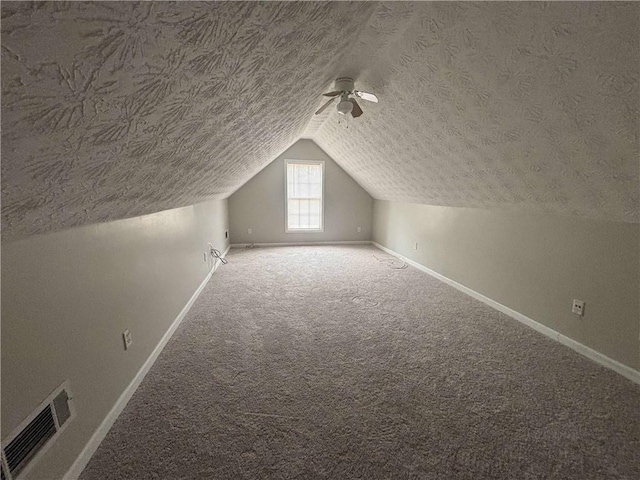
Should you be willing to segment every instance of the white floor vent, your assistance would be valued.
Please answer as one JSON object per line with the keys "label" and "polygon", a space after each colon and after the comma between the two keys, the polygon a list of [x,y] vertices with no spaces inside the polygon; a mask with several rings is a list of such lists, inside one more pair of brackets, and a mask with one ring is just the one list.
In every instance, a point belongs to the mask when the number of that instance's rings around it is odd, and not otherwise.
{"label": "white floor vent", "polygon": [[68,382],[64,382],[30,415],[2,442],[2,459],[1,480],[17,480],[31,468],[37,459],[50,447],[54,440],[66,427],[75,414],[72,402],[72,397],[68,387]]}

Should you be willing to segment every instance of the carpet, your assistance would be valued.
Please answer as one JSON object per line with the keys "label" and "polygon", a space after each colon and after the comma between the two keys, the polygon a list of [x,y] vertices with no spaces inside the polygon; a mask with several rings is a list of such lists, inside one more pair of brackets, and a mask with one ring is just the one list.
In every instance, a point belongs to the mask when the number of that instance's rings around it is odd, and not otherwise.
{"label": "carpet", "polygon": [[82,480],[133,479],[640,479],[640,388],[625,378],[598,365],[478,301],[370,246],[323,246],[232,250],[227,264],[218,269],[83,472]]}

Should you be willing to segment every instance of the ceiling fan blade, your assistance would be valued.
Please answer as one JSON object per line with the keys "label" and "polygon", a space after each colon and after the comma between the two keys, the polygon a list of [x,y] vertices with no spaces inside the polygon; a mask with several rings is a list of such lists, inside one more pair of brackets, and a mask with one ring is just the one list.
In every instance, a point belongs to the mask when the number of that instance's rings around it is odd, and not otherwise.
{"label": "ceiling fan blade", "polygon": [[353,109],[351,113],[354,118],[356,118],[362,115],[364,113],[363,112],[361,108],[358,104],[355,99],[351,98],[349,100],[353,105]]}
{"label": "ceiling fan blade", "polygon": [[333,92],[328,92],[323,94],[323,96],[334,97],[339,95],[343,92],[341,91],[331,91]]}
{"label": "ceiling fan blade", "polygon": [[317,115],[321,113],[333,102],[334,102],[337,97],[336,97],[329,99],[326,103],[315,112],[315,115]]}
{"label": "ceiling fan blade", "polygon": [[376,103],[378,103],[378,99],[376,95],[370,93],[358,91],[354,91],[355,95],[364,100]]}

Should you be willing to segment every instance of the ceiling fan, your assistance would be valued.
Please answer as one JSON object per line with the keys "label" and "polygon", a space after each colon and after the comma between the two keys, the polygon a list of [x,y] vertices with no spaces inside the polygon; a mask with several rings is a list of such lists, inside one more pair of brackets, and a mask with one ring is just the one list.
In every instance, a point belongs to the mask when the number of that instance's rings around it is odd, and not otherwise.
{"label": "ceiling fan", "polygon": [[378,103],[378,99],[376,95],[369,93],[355,90],[354,79],[347,77],[342,77],[335,80],[335,90],[324,94],[322,96],[333,97],[315,112],[316,116],[321,113],[339,97],[340,101],[337,106],[338,113],[345,115],[351,114],[355,119],[364,113],[356,101],[351,95],[370,102]]}

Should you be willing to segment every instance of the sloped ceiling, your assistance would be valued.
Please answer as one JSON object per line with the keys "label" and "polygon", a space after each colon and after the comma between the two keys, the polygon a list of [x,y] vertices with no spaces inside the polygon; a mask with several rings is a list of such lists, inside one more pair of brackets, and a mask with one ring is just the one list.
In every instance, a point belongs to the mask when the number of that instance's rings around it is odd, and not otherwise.
{"label": "sloped ceiling", "polygon": [[[312,138],[376,198],[442,205],[519,209],[638,222],[639,5],[626,3],[347,3],[343,2],[151,3],[2,3],[2,239],[6,239],[143,214],[228,196],[302,135]],[[313,114],[334,77],[353,75],[359,88],[379,94],[381,104],[363,104],[364,116],[341,124],[333,108],[316,118]]]}
{"label": "sloped ceiling", "polygon": [[16,3],[2,2],[2,226],[3,240],[90,223],[135,216],[227,196],[299,138],[316,107],[317,94],[329,84],[338,69],[338,54],[356,41],[375,5],[342,3],[192,2],[167,3],[99,2],[60,2]]}
{"label": "sloped ceiling", "polygon": [[376,198],[436,205],[518,209],[632,222],[639,221],[639,136],[640,4],[552,2],[444,3],[384,4],[374,12],[358,41],[343,59],[343,64],[368,69],[361,78],[381,99],[379,106],[361,102],[366,113],[356,121],[339,123],[335,111],[327,112],[325,122],[314,121],[305,132]]}

